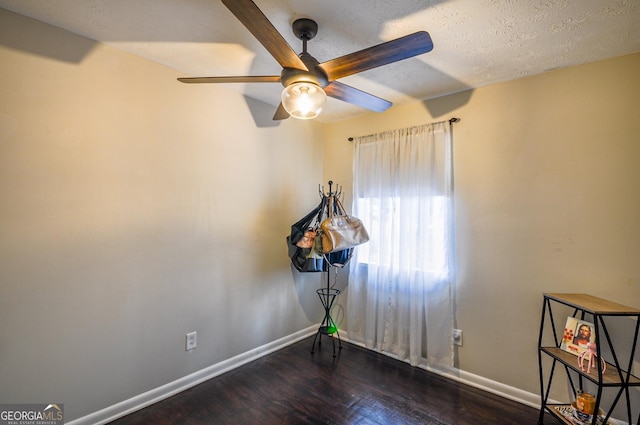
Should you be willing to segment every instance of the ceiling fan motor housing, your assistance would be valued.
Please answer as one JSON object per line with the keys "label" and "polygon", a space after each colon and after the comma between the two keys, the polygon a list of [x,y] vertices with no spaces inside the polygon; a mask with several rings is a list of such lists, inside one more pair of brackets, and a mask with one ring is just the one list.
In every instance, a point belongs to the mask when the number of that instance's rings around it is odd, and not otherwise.
{"label": "ceiling fan motor housing", "polygon": [[285,87],[297,82],[310,82],[323,88],[327,86],[329,82],[327,74],[318,66],[319,64],[315,58],[306,52],[302,52],[299,56],[308,69],[308,71],[294,68],[283,68],[281,75],[281,84]]}

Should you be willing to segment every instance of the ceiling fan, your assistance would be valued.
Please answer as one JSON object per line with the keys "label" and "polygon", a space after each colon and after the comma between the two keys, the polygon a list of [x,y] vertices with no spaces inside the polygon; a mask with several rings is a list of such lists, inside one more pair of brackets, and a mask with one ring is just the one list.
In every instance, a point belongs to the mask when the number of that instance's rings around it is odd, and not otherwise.
{"label": "ceiling fan", "polygon": [[377,112],[381,112],[392,106],[391,102],[337,81],[341,78],[412,57],[431,51],[433,44],[429,34],[424,30],[321,63],[307,52],[307,42],[315,37],[319,28],[315,21],[305,18],[295,20],[292,25],[293,32],[303,43],[303,51],[298,55],[291,47],[252,0],[222,0],[222,2],[257,39],[283,68],[281,75],[265,76],[184,77],[177,79],[184,83],[227,83],[280,82],[284,87],[281,102],[272,119],[281,120],[291,117],[305,119],[317,117],[321,110],[327,95],[334,98]]}

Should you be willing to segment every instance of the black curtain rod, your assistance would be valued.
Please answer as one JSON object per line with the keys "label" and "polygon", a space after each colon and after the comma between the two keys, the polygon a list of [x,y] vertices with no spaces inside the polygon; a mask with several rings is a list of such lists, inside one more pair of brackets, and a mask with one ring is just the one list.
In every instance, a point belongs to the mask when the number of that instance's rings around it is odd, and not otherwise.
{"label": "black curtain rod", "polygon": [[[457,117],[453,117],[448,120],[448,121],[450,125],[451,125],[460,121],[461,119]],[[348,140],[350,142],[352,142],[354,139],[354,137],[349,137]]]}

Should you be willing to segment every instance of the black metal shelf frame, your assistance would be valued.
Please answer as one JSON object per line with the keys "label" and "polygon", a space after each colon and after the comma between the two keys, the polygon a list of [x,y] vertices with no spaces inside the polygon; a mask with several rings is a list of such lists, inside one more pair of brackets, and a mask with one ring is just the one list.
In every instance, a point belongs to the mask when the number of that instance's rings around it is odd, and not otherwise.
{"label": "black metal shelf frame", "polygon": [[[631,373],[637,344],[640,325],[640,311],[631,308],[625,309],[616,307],[625,307],[583,294],[544,294],[544,298],[538,343],[538,353],[541,403],[540,414],[538,424],[542,425],[545,410],[562,422],[567,423],[553,408],[556,404],[548,402],[556,367],[559,363],[564,369],[574,398],[583,387],[585,379],[597,385],[595,412],[600,412],[602,392],[604,388],[619,388],[602,422],[607,424],[611,414],[622,397],[626,399],[626,411],[629,425],[633,425],[631,406],[630,387],[640,387],[640,379]],[[576,356],[561,349],[561,339],[554,319],[552,303],[559,303],[574,309],[573,316],[582,320],[588,315],[593,321],[595,333],[597,362],[596,362],[597,376],[586,373],[577,365]],[[625,316],[635,318],[635,330],[628,364],[622,365],[616,352],[613,341],[606,324],[606,318],[612,316]],[[596,304],[609,305],[615,306],[611,310],[586,307],[575,301],[571,297],[583,298]],[[606,371],[601,362],[601,351],[602,334],[612,358],[612,362],[606,362]],[[549,321],[555,346],[543,346],[543,341],[547,320]],[[545,387],[545,376],[543,362],[544,357],[552,358],[552,362],[547,381]],[[593,415],[592,425],[599,423],[597,415]],[[578,388],[573,380],[577,374]],[[640,424],[640,413],[636,424]]]}

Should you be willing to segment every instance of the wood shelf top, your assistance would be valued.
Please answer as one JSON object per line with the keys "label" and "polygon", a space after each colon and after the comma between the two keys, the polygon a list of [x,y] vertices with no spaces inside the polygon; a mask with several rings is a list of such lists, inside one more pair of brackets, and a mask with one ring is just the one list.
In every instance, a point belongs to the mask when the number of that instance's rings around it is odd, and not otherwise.
{"label": "wood shelf top", "polygon": [[635,308],[616,303],[600,298],[586,294],[572,293],[544,293],[544,296],[554,300],[583,310],[591,314],[610,315],[640,315],[640,309]]}

